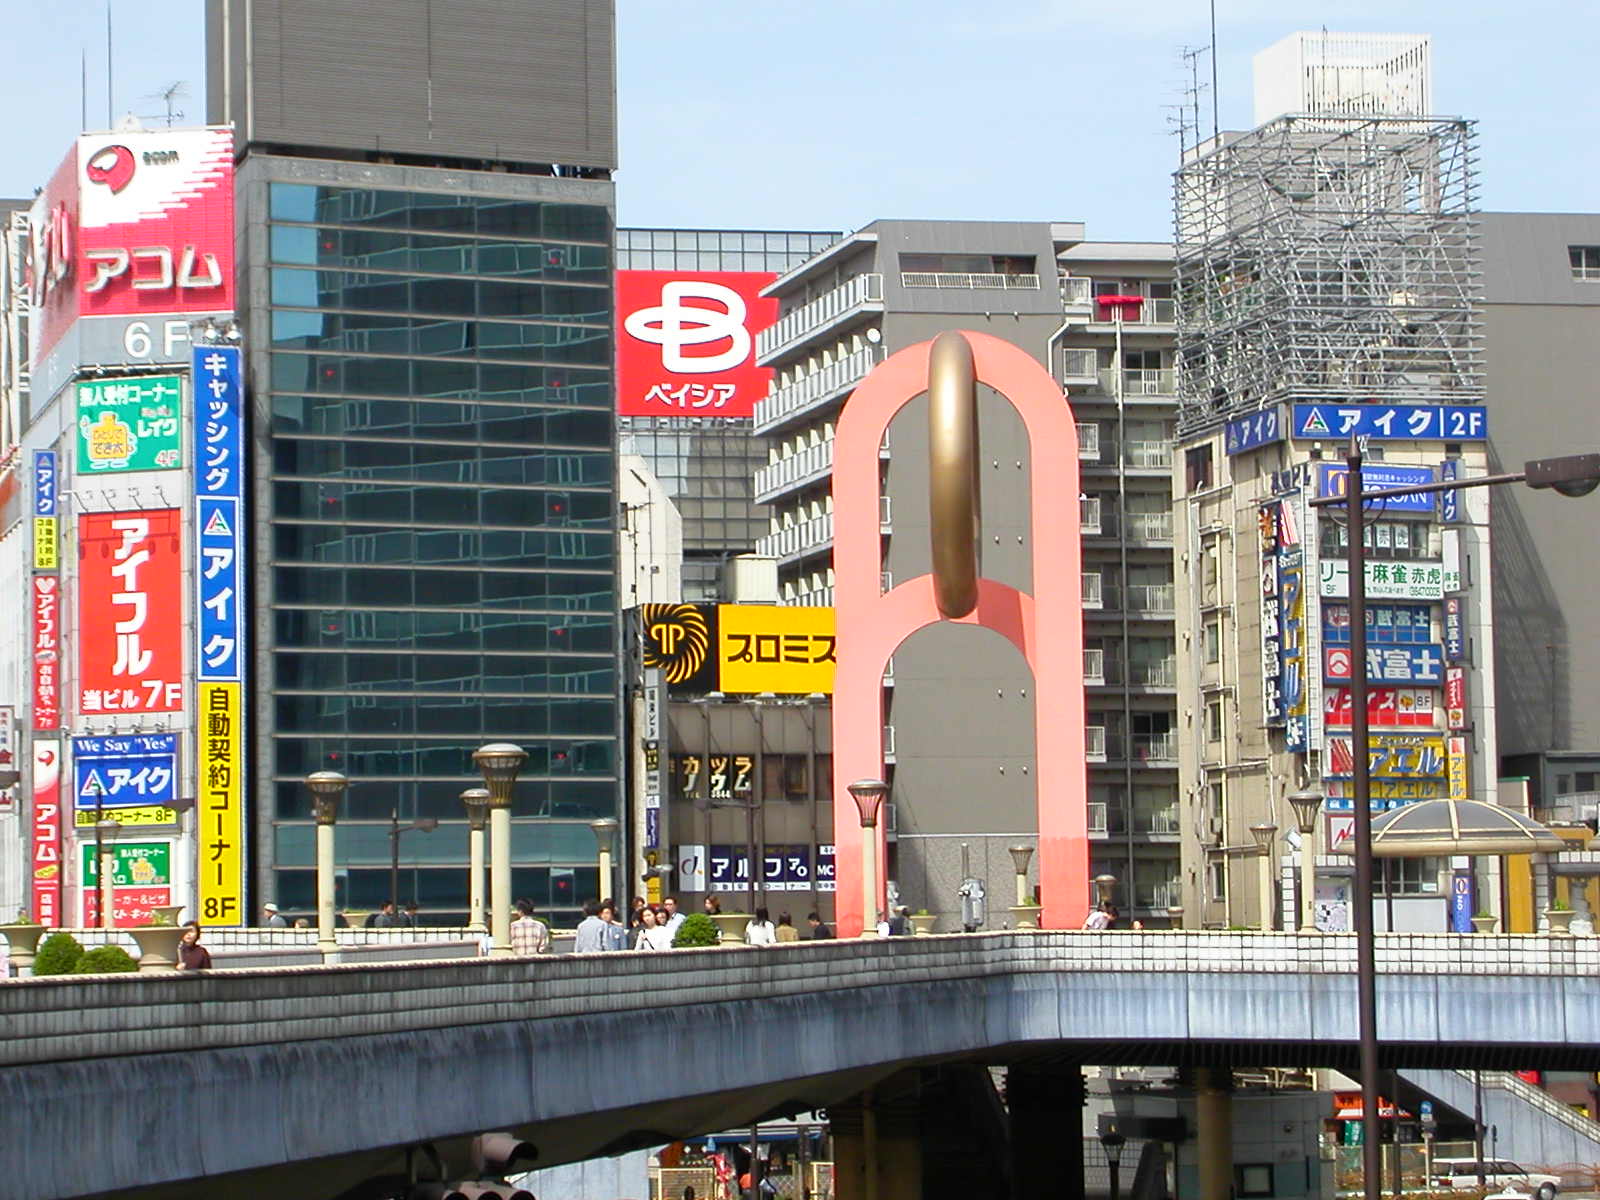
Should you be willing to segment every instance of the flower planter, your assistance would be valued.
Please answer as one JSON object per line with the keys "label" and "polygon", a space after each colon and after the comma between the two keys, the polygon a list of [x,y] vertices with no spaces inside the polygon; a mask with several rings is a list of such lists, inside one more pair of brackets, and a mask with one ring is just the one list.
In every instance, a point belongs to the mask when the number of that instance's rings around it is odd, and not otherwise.
{"label": "flower planter", "polygon": [[914,914],[909,917],[915,936],[926,936],[931,935],[938,918],[937,914]]}
{"label": "flower planter", "polygon": [[1016,905],[1009,908],[1013,921],[1013,929],[1020,930],[1037,930],[1041,905]]}
{"label": "flower planter", "polygon": [[1496,932],[1498,921],[1498,917],[1491,915],[1473,916],[1471,921],[1476,933],[1483,934],[1492,934]]}
{"label": "flower planter", "polygon": [[1570,927],[1575,913],[1569,909],[1565,910],[1545,909],[1544,914],[1549,926],[1549,932],[1550,936],[1569,937],[1573,936]]}
{"label": "flower planter", "polygon": [[345,918],[347,927],[354,929],[363,928],[367,919],[371,914],[371,910],[344,910],[341,915]]}
{"label": "flower planter", "polygon": [[0,926],[0,932],[6,939],[9,962],[14,964],[19,975],[32,967],[38,943],[46,930],[45,926],[38,924],[9,924]]}
{"label": "flower planter", "polygon": [[140,951],[139,973],[162,973],[176,970],[176,956],[184,930],[179,926],[146,925],[131,928],[127,930],[137,943]]}
{"label": "flower planter", "polygon": [[151,910],[156,916],[157,922],[175,927],[179,924],[178,918],[183,910],[184,905],[165,905],[163,906],[154,906]]}
{"label": "flower planter", "polygon": [[708,914],[717,926],[719,933],[719,944],[726,947],[743,945],[745,928],[753,918],[751,914],[733,912]]}

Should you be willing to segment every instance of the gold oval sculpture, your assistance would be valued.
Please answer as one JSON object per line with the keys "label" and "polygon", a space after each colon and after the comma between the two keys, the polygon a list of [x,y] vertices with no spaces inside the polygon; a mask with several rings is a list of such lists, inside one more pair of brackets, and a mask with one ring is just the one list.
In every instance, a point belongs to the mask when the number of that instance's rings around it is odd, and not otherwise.
{"label": "gold oval sculpture", "polygon": [[978,597],[980,512],[978,462],[978,426],[975,365],[971,345],[960,332],[948,331],[935,338],[929,356],[929,489],[932,570],[937,607],[944,617],[954,619],[966,616],[976,607]]}

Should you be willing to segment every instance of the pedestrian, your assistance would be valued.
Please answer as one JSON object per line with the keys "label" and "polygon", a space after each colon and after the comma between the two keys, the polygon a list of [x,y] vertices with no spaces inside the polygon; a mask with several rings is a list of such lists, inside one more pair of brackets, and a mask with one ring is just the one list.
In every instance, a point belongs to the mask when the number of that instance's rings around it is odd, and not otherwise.
{"label": "pedestrian", "polygon": [[289,926],[288,920],[282,916],[277,905],[272,902],[265,903],[262,910],[263,918],[263,927],[270,928],[285,928]]}
{"label": "pedestrian", "polygon": [[367,927],[376,928],[397,928],[401,920],[397,915],[394,902],[385,900],[382,904],[378,913],[368,918]]}
{"label": "pedestrian", "polygon": [[685,914],[679,911],[676,897],[668,896],[663,899],[662,909],[665,919],[665,925],[671,935],[675,937],[678,929],[685,919]]}
{"label": "pedestrian", "polygon": [[780,943],[787,943],[799,941],[799,934],[793,925],[790,913],[782,911],[779,915],[775,932],[776,941]]}
{"label": "pedestrian", "polygon": [[407,928],[416,928],[420,927],[419,916],[419,906],[414,902],[406,904],[400,923]]}
{"label": "pedestrian", "polygon": [[911,934],[912,930],[910,922],[910,911],[908,907],[902,906],[892,912],[889,922],[889,936],[905,936]]}
{"label": "pedestrian", "polygon": [[584,915],[576,930],[573,953],[601,952],[605,949],[605,928],[607,923],[600,916],[600,907],[598,901],[585,901],[582,910]]}
{"label": "pedestrian", "polygon": [[213,964],[208,950],[200,944],[201,929],[199,923],[192,921],[185,924],[179,945],[175,967],[180,970],[195,970],[210,969]]}
{"label": "pedestrian", "polygon": [[306,929],[310,928],[310,923],[309,918],[301,917],[294,920],[292,927],[296,929]]}
{"label": "pedestrian", "polygon": [[834,938],[834,934],[830,927],[822,921],[818,913],[813,911],[809,913],[807,919],[811,930],[810,937],[814,940],[828,940]]}
{"label": "pedestrian", "polygon": [[602,902],[601,915],[606,923],[603,950],[624,950],[629,948],[630,940],[627,928],[619,918],[616,902],[609,898]]}
{"label": "pedestrian", "polygon": [[775,929],[769,917],[768,909],[764,907],[756,907],[754,919],[747,923],[745,930],[745,942],[749,945],[771,945],[776,943]]}
{"label": "pedestrian", "polygon": [[706,896],[703,902],[703,909],[706,915],[711,916],[720,915],[722,910],[719,896],[713,895]]}
{"label": "pedestrian", "polygon": [[1082,926],[1083,930],[1099,932],[1104,931],[1110,923],[1111,918],[1107,911],[1108,906],[1101,905],[1091,909]]}
{"label": "pedestrian", "polygon": [[642,897],[636,896],[631,901],[628,924],[629,930],[636,930],[643,925],[642,915],[647,907],[646,901]]}
{"label": "pedestrian", "polygon": [[534,917],[532,902],[527,899],[520,899],[515,904],[516,918],[510,926],[510,941],[514,955],[534,955],[550,953],[550,937],[548,926]]}
{"label": "pedestrian", "polygon": [[662,919],[658,917],[656,910],[646,906],[640,913],[641,922],[634,948],[640,951],[653,951],[671,949],[673,936]]}

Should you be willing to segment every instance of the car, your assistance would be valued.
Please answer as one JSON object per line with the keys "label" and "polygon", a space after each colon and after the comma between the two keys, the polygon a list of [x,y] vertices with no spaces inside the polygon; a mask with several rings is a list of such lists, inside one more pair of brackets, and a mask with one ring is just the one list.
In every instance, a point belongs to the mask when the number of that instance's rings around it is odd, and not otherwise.
{"label": "car", "polygon": [[[1483,1160],[1483,1181],[1490,1189],[1512,1191],[1541,1200],[1554,1200],[1560,1189],[1560,1177],[1552,1174],[1529,1172],[1514,1162],[1507,1160]],[[1435,1158],[1432,1163],[1432,1183],[1434,1187],[1466,1190],[1479,1188],[1479,1162],[1473,1158]]]}

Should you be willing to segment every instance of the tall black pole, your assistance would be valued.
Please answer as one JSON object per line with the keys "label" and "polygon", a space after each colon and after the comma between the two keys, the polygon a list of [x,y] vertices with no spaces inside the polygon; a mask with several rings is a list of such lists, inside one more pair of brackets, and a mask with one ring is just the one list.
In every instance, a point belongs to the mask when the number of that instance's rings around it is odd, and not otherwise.
{"label": "tall black pole", "polygon": [[389,900],[391,906],[397,910],[398,902],[399,843],[400,833],[397,809],[393,809],[391,817],[391,829],[389,834],[391,843],[391,864]]}
{"label": "tall black pole", "polygon": [[1363,1101],[1363,1179],[1365,1200],[1382,1200],[1381,1124],[1378,1106],[1379,1074],[1375,994],[1375,941],[1373,923],[1373,859],[1371,838],[1370,751],[1366,658],[1367,640],[1362,458],[1358,444],[1353,438],[1348,456],[1347,507],[1349,545],[1348,564],[1351,643],[1351,740],[1355,846],[1354,916],[1357,939],[1359,1067]]}

